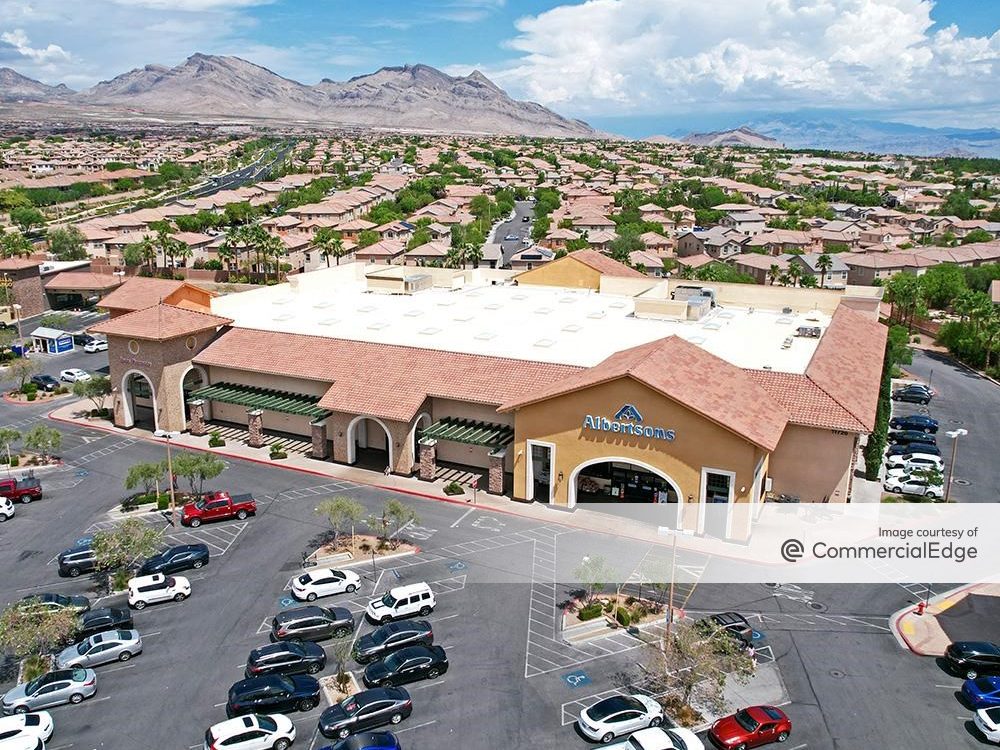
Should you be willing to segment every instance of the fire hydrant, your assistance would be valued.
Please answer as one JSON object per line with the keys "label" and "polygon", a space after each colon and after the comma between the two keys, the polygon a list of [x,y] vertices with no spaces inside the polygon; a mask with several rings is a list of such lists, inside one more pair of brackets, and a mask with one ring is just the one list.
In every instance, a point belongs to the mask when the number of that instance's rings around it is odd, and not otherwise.
{"label": "fire hydrant", "polygon": [[924,613],[927,606],[926,601],[921,601],[917,605],[915,614],[921,617]]}

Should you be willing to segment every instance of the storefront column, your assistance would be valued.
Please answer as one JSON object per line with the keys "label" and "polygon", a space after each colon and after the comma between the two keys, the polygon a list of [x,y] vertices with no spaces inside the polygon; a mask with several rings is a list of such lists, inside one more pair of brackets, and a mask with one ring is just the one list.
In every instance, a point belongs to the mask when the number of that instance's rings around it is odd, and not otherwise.
{"label": "storefront column", "polygon": [[489,455],[488,492],[495,495],[502,495],[504,486],[504,461],[506,453],[506,449],[502,448],[491,451]]}
{"label": "storefront column", "polygon": [[424,481],[433,481],[436,471],[436,440],[428,438],[420,440],[418,445],[419,455],[419,478]]}
{"label": "storefront column", "polygon": [[264,446],[264,436],[262,422],[262,410],[257,409],[247,410],[248,422],[248,445],[253,448],[259,448]]}
{"label": "storefront column", "polygon": [[311,454],[314,459],[325,460],[329,458],[329,451],[327,433],[327,423],[325,418],[311,423],[312,452]]}
{"label": "storefront column", "polygon": [[188,402],[189,414],[189,430],[191,435],[196,436],[201,436],[205,435],[207,431],[204,407],[205,402],[202,400],[193,400]]}

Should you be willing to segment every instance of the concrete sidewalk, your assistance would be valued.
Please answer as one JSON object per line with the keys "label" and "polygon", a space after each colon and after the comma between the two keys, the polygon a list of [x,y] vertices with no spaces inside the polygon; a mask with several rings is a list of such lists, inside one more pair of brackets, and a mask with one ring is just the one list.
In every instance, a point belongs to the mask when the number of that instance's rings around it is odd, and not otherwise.
{"label": "concrete sidewalk", "polygon": [[920,606],[909,606],[898,611],[890,617],[890,627],[899,644],[918,655],[925,656],[941,656],[952,640],[938,621],[938,617],[970,595],[1000,597],[1000,584],[989,583],[966,585],[933,597],[929,601],[923,614],[918,614]]}

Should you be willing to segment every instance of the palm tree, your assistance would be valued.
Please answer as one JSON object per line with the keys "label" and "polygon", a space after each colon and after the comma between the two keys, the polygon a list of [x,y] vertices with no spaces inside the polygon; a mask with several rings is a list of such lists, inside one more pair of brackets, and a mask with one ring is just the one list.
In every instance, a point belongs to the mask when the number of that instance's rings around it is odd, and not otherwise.
{"label": "palm tree", "polygon": [[779,284],[787,287],[791,282],[791,277],[788,272],[784,272],[779,275],[778,280]]}
{"label": "palm tree", "polygon": [[329,227],[324,227],[317,231],[314,239],[314,243],[320,250],[320,255],[325,258],[327,267],[330,268],[330,256],[336,257],[338,267],[340,259],[347,253],[342,238],[341,233]]}
{"label": "palm tree", "polygon": [[802,275],[802,269],[798,265],[793,263],[794,264],[790,264],[788,271],[788,275],[792,282],[793,286],[797,286],[798,282]]}
{"label": "palm tree", "polygon": [[825,279],[833,265],[833,261],[830,255],[826,253],[822,253],[818,258],[816,262],[816,266],[820,272],[820,286],[825,288]]}
{"label": "palm tree", "polygon": [[465,255],[463,249],[453,247],[448,250],[445,260],[444,267],[455,269],[460,268],[464,265]]}
{"label": "palm tree", "polygon": [[466,261],[473,263],[474,267],[478,268],[483,258],[483,250],[482,246],[475,243],[468,243],[463,247],[464,253],[463,265]]}
{"label": "palm tree", "polygon": [[776,264],[771,264],[768,272],[768,276],[770,283],[770,285],[774,285],[776,281],[781,273],[780,265]]}
{"label": "palm tree", "polygon": [[275,281],[280,282],[281,260],[287,256],[287,247],[280,237],[274,235],[268,234],[268,238],[263,244],[261,250],[265,260],[264,270],[266,279],[266,273],[269,260],[273,262],[275,273]]}
{"label": "palm tree", "polygon": [[230,267],[239,267],[240,252],[248,245],[247,238],[246,226],[242,225],[240,226],[232,226],[227,230],[225,239],[218,251],[219,256],[225,259]]}

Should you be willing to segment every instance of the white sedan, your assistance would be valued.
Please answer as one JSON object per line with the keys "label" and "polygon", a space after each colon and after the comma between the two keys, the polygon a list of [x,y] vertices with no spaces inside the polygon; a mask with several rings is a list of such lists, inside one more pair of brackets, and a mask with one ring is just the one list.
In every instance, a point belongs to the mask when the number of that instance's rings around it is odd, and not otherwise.
{"label": "white sedan", "polygon": [[32,713],[20,714],[7,717],[0,718],[0,747],[4,741],[10,740],[16,737],[28,737],[39,738],[46,742],[51,738],[54,728],[52,717],[47,711],[40,711]]}
{"label": "white sedan", "polygon": [[358,574],[350,570],[339,570],[328,568],[322,568],[307,572],[292,579],[291,591],[297,600],[312,602],[318,598],[343,593],[354,593],[360,586],[361,580]]}
{"label": "white sedan", "polygon": [[943,472],[944,466],[942,459],[940,457],[928,454],[913,453],[893,456],[890,456],[886,461],[887,470],[891,473],[906,473],[899,470],[907,470],[914,472],[920,469],[927,469]]}
{"label": "white sedan", "polygon": [[269,715],[252,714],[228,720],[214,725],[205,732],[204,750],[214,750],[221,747],[227,750],[286,750],[295,741],[296,730],[291,720],[287,716],[279,714]]}
{"label": "white sedan", "polygon": [[1000,744],[1000,706],[988,708],[978,709],[974,716],[974,724],[984,736],[987,741]]}
{"label": "white sedan", "polygon": [[925,478],[909,474],[904,474],[897,476],[888,476],[883,485],[884,489],[888,492],[908,495],[923,496],[933,500],[942,498],[944,493],[943,484],[930,484]]}
{"label": "white sedan", "polygon": [[657,727],[664,722],[664,712],[662,706],[652,698],[639,694],[630,696],[624,695],[613,696],[603,700],[581,711],[578,721],[578,727],[586,737],[606,744],[618,736],[626,735],[648,727]]}
{"label": "white sedan", "polygon": [[191,589],[188,579],[181,576],[168,576],[158,573],[147,576],[141,576],[130,579],[128,583],[128,605],[135,609],[143,609],[149,604],[170,601],[182,601],[190,595]]}
{"label": "white sedan", "polygon": [[626,741],[610,746],[610,750],[704,750],[704,744],[692,731],[682,728],[672,728],[652,727],[635,732]]}
{"label": "white sedan", "polygon": [[72,368],[61,371],[60,376],[60,381],[73,383],[78,382],[88,381],[92,379],[90,374],[78,368]]}
{"label": "white sedan", "polygon": [[87,353],[94,353],[108,351],[108,342],[104,340],[93,340],[84,345],[84,351]]}

